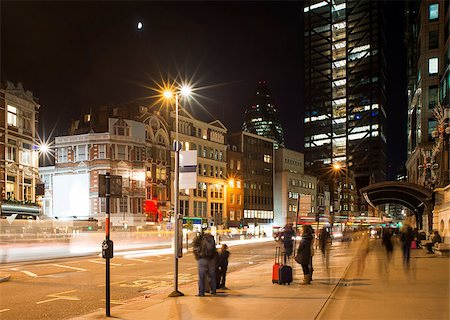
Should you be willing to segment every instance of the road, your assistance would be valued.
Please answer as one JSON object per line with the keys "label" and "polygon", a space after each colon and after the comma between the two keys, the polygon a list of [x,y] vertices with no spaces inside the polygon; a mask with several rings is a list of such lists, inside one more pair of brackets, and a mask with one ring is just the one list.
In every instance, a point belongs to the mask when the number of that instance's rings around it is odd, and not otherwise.
{"label": "road", "polygon": [[[63,319],[81,315],[94,311],[105,306],[105,260],[97,256],[89,256],[81,258],[73,258],[1,265],[0,271],[6,271],[11,274],[11,280],[0,284],[1,293],[0,297],[0,316],[2,320],[15,319]],[[137,251],[133,254],[117,256],[111,260],[111,306],[122,304],[128,300],[144,295],[149,295],[159,292],[170,292],[173,285],[173,256],[169,254],[152,256],[146,255],[146,251]],[[275,243],[271,242],[253,243],[231,247],[232,253],[230,260],[229,272],[255,265],[272,257]],[[189,251],[180,261],[179,281],[180,285],[197,280],[197,267],[193,255]]]}

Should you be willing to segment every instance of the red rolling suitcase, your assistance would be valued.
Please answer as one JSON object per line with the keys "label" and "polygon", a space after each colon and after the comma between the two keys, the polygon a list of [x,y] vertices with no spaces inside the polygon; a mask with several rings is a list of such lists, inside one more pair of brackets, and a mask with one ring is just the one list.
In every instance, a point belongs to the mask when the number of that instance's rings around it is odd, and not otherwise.
{"label": "red rolling suitcase", "polygon": [[273,267],[272,274],[272,283],[279,283],[279,269],[284,265],[280,264],[280,257],[281,249],[280,247],[276,247],[275,260]]}

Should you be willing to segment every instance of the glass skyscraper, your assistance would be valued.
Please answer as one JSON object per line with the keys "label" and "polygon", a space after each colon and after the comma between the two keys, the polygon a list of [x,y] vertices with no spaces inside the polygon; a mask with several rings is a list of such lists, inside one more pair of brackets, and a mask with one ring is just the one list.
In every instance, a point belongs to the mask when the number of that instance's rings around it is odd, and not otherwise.
{"label": "glass skyscraper", "polygon": [[280,120],[279,120],[277,107],[270,91],[265,81],[259,81],[256,90],[255,94],[245,112],[245,121],[243,125],[243,131],[249,132],[261,136],[272,139],[276,141],[274,145],[277,150],[280,147],[284,147],[284,135]]}
{"label": "glass skyscraper", "polygon": [[330,168],[332,164],[337,163],[353,172],[358,189],[372,182],[384,181],[386,177],[386,143],[385,76],[384,72],[385,68],[382,1],[318,0],[306,0],[304,6],[305,83],[304,87],[305,103],[305,169],[312,173],[321,172],[326,168]]}

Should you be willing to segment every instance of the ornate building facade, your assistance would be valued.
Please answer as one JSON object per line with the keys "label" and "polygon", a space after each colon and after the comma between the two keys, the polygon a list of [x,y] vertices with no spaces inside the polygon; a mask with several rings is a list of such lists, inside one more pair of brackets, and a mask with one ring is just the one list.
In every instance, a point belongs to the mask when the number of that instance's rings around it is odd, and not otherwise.
{"label": "ornate building facade", "polygon": [[2,203],[1,206],[1,214],[6,215],[17,214],[21,217],[35,217],[39,215],[39,208],[36,203],[36,186],[39,180],[38,169],[37,131],[39,104],[33,93],[24,89],[21,83],[15,85],[7,81],[5,88],[0,89],[0,187]]}

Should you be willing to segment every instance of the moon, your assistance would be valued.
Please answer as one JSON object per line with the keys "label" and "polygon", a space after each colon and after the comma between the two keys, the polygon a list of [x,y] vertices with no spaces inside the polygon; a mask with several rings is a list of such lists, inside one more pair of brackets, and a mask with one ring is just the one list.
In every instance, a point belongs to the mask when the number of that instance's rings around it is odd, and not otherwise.
{"label": "moon", "polygon": [[140,20],[137,24],[137,29],[140,30],[143,28],[143,24]]}

